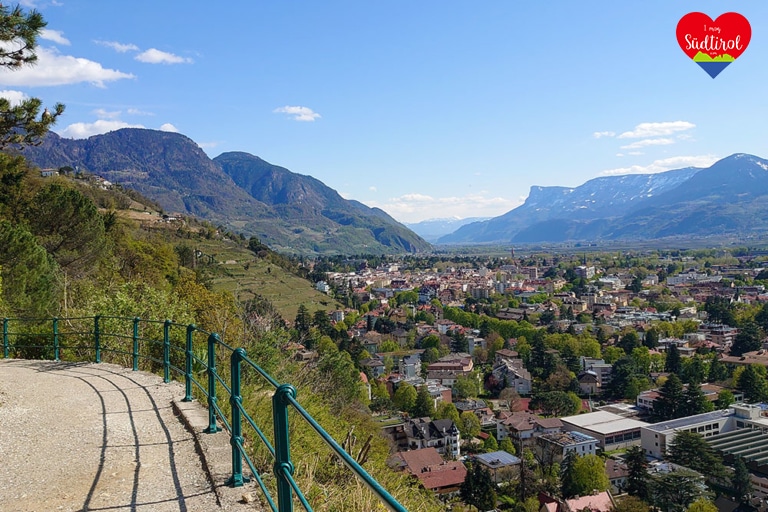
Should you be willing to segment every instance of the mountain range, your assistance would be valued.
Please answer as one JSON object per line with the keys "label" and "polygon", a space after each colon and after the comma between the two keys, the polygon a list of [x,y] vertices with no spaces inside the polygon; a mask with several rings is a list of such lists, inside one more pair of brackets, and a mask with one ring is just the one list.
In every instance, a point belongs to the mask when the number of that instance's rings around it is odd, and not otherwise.
{"label": "mountain range", "polygon": [[181,134],[154,130],[126,128],[84,139],[65,139],[50,131],[41,145],[23,149],[27,160],[42,168],[59,168],[67,166],[101,176],[111,182],[134,189],[160,204],[165,211],[197,216],[246,235],[255,236],[275,250],[294,253],[335,254],[429,252],[431,245],[381,210],[342,198],[338,193],[315,178],[295,173],[247,153],[229,151],[211,160],[194,141]]}
{"label": "mountain range", "polygon": [[574,188],[533,186],[524,204],[498,217],[465,225],[453,233],[440,238],[437,243],[511,243],[653,239],[675,236],[705,236],[727,234],[751,234],[768,231],[768,160],[746,154],[735,154],[714,163],[710,168],[687,168],[655,174],[614,176],[596,178]]}
{"label": "mountain range", "polygon": [[464,225],[474,222],[479,222],[490,219],[487,217],[474,217],[461,219],[457,217],[451,218],[443,218],[429,219],[414,223],[405,223],[403,224],[429,242],[435,242],[441,237],[455,231]]}
{"label": "mountain range", "polygon": [[300,175],[244,152],[228,152],[211,159],[194,141],[179,133],[127,128],[79,140],[66,139],[49,132],[41,145],[23,149],[28,161],[44,169],[71,166],[133,189],[158,202],[165,211],[194,215],[247,235],[254,235],[277,251],[306,254],[342,254],[423,252],[432,250],[425,238],[440,244],[513,243],[657,239],[662,237],[768,234],[768,161],[749,154],[734,154],[706,168],[685,168],[661,173],[599,177],[576,187],[534,186],[523,205],[492,219],[435,219],[403,226],[382,210],[342,198],[337,192],[311,176]]}

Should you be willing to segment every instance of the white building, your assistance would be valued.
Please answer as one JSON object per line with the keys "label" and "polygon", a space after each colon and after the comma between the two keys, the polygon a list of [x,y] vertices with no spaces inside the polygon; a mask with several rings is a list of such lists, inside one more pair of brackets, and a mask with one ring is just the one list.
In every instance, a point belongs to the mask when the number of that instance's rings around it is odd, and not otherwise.
{"label": "white building", "polygon": [[641,428],[649,425],[648,423],[602,410],[594,412],[561,418],[564,430],[571,432],[578,432],[592,437],[597,440],[597,446],[603,450],[608,451],[640,444],[641,436]]}
{"label": "white building", "polygon": [[768,419],[762,417],[760,407],[756,405],[744,404],[734,404],[728,409],[710,412],[663,422],[646,426],[641,429],[641,446],[646,454],[658,459],[664,458],[677,433],[683,431],[687,431],[699,433],[705,438],[742,428],[768,428]]}

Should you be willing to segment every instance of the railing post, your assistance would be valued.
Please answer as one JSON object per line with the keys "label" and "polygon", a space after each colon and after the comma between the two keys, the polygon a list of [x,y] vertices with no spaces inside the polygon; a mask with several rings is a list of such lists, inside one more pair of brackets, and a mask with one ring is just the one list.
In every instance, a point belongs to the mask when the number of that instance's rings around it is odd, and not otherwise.
{"label": "railing post", "polygon": [[188,402],[193,401],[192,390],[193,348],[193,334],[197,327],[193,324],[189,324],[187,327],[186,336],[185,363],[185,396],[183,401]]}
{"label": "railing post", "polygon": [[138,337],[140,317],[135,317],[133,321],[133,354],[132,352],[133,360],[133,371],[138,371],[139,363],[139,335]]}
{"label": "railing post", "polygon": [[208,336],[208,402],[209,424],[208,428],[204,431],[207,433],[215,433],[219,431],[216,424],[216,411],[215,407],[217,399],[216,396],[216,362],[215,347],[218,340],[218,335],[214,333]]}
{"label": "railing post", "polygon": [[277,479],[278,505],[280,512],[293,512],[292,487],[285,477],[285,473],[293,475],[294,467],[291,461],[288,416],[288,409],[289,403],[287,396],[296,397],[296,389],[289,384],[283,384],[277,388],[272,398],[273,406],[275,445],[275,456],[274,473]]}
{"label": "railing post", "polygon": [[9,358],[9,349],[8,326],[8,318],[3,318],[3,340],[4,354],[4,358]]}
{"label": "railing post", "polygon": [[241,367],[240,362],[246,355],[246,351],[242,348],[237,348],[232,354],[230,359],[231,365],[231,395],[230,399],[231,409],[231,433],[230,442],[232,446],[232,477],[228,480],[227,484],[235,487],[243,486],[244,482],[249,482],[248,478],[243,476],[243,459],[239,443],[245,441],[242,436],[241,413],[242,400],[241,391]]}
{"label": "railing post", "polygon": [[100,333],[100,316],[96,315],[94,318],[94,334],[95,356],[95,362],[100,364],[101,360],[101,356]]}
{"label": "railing post", "polygon": [[59,340],[58,325],[58,318],[54,316],[53,321],[53,334],[54,356],[54,360],[59,362],[60,356]]}
{"label": "railing post", "polygon": [[164,323],[163,334],[163,357],[164,383],[169,383],[170,379],[170,344],[169,333],[171,322],[169,319],[166,319]]}

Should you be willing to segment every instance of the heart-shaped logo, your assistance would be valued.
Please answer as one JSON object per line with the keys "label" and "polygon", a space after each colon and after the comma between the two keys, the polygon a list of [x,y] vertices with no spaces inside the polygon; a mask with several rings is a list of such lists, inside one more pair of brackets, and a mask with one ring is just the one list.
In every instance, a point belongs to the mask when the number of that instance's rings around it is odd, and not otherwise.
{"label": "heart-shaped logo", "polygon": [[749,44],[751,37],[751,27],[747,19],[741,14],[734,12],[723,13],[713,21],[708,15],[700,12],[691,12],[682,17],[677,25],[676,34],[678,42],[683,51],[709,74],[714,79],[721,71],[742,54]]}

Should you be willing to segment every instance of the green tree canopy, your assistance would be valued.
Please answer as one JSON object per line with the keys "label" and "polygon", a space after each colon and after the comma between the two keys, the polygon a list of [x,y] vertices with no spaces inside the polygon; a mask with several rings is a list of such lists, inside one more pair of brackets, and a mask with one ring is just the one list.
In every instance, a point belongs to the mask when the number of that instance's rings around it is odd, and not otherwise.
{"label": "green tree canopy", "polygon": [[569,452],[568,458],[566,456],[567,464],[564,460],[564,470],[562,480],[562,492],[564,497],[569,498],[578,495],[587,495],[591,494],[595,491],[604,491],[610,488],[610,482],[606,473],[605,474],[604,460],[596,455],[589,454],[582,456],[575,455],[575,452]]}
{"label": "green tree canopy", "polygon": [[33,199],[28,216],[30,230],[37,236],[41,243],[65,271],[80,278],[93,272],[96,264],[105,253],[107,245],[105,235],[104,220],[93,202],[77,190],[54,182],[40,190]]}
{"label": "green tree canopy", "polygon": [[433,417],[435,412],[434,401],[429,392],[426,386],[420,386],[418,389],[416,399],[413,410],[411,412],[414,417]]}
{"label": "green tree canopy", "polygon": [[668,446],[668,457],[672,462],[691,469],[707,476],[716,477],[722,477],[726,472],[721,460],[710,446],[700,434],[687,431],[681,431],[674,436],[673,443]]}
{"label": "green tree canopy", "polygon": [[453,403],[441,403],[437,408],[435,415],[435,419],[451,419],[457,427],[457,429],[460,425],[460,416],[458,411],[456,407]]}
{"label": "green tree canopy", "polygon": [[768,400],[768,382],[766,382],[765,371],[764,367],[756,365],[749,365],[739,374],[737,382],[738,388],[743,391],[745,400],[752,403],[761,402]]}
{"label": "green tree canopy", "polygon": [[7,306],[14,315],[37,317],[44,317],[57,313],[57,307],[59,290],[58,273],[58,265],[31,233],[22,227],[3,220],[0,224],[0,269],[3,285],[2,292]]}
{"label": "green tree canopy", "polygon": [[465,376],[459,376],[453,386],[453,394],[459,399],[475,398],[478,396],[480,389],[480,385],[478,379],[472,374]]}
{"label": "green tree canopy", "polygon": [[463,439],[470,439],[476,436],[480,433],[481,429],[480,419],[471,411],[465,411],[460,414],[460,421],[457,426],[461,433]]}
{"label": "green tree canopy", "polygon": [[496,505],[496,487],[490,474],[480,463],[475,463],[470,466],[465,479],[460,488],[460,494],[462,501],[468,505],[473,506],[482,511],[493,509]]}
{"label": "green tree canopy", "polygon": [[418,393],[415,387],[407,382],[404,382],[400,384],[395,392],[393,399],[393,404],[401,411],[410,413],[414,408]]}
{"label": "green tree canopy", "polygon": [[635,496],[643,500],[648,500],[651,494],[650,483],[650,476],[648,472],[649,464],[642,448],[638,446],[632,446],[626,450],[624,457],[628,470],[626,490],[628,494]]}
{"label": "green tree canopy", "polygon": [[750,496],[753,490],[751,475],[742,457],[736,457],[733,466],[734,471],[731,477],[731,486],[733,490],[733,495],[739,502],[744,503],[748,502]]}
{"label": "green tree canopy", "polygon": [[685,402],[684,392],[682,383],[677,375],[673,373],[668,377],[666,381],[659,390],[659,397],[654,401],[653,410],[653,414],[659,421],[663,421],[680,417],[682,416]]}

